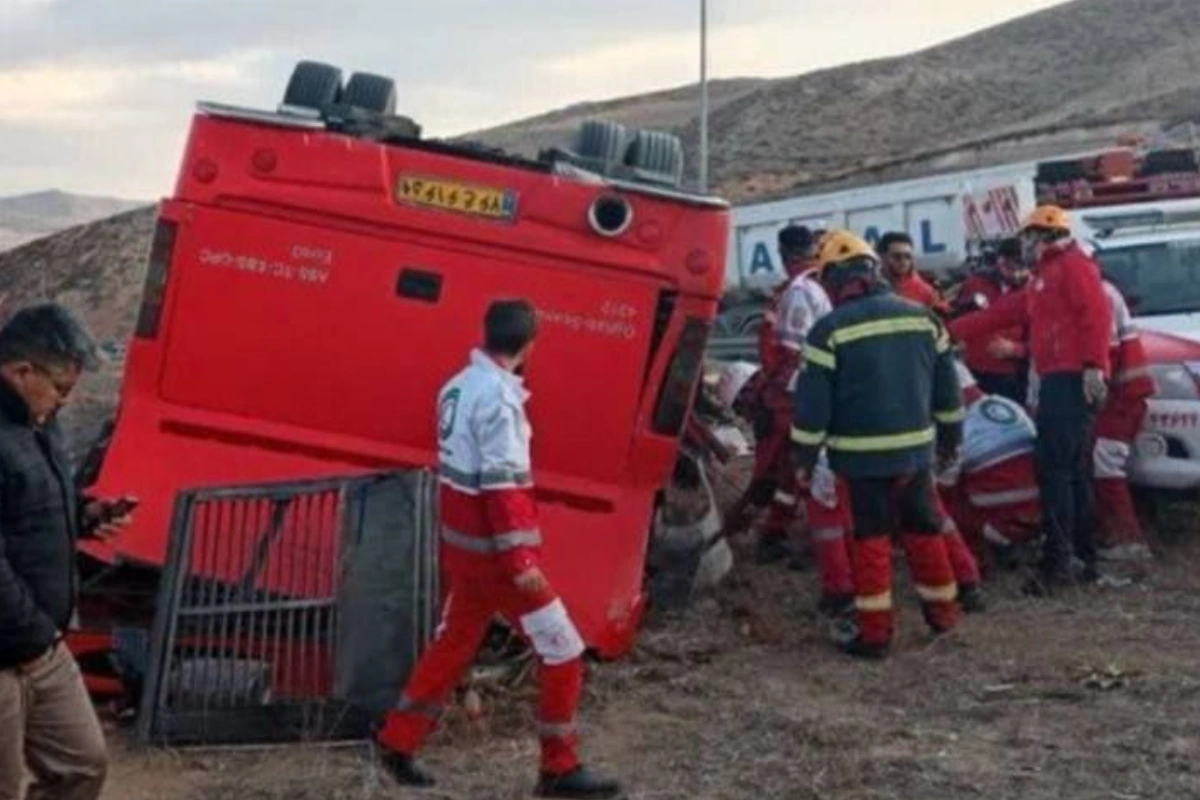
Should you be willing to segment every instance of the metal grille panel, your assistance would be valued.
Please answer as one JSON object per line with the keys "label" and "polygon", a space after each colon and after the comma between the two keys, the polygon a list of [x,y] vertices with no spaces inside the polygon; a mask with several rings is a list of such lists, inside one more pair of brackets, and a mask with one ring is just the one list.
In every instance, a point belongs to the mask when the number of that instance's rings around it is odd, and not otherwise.
{"label": "metal grille panel", "polygon": [[[432,632],[436,600],[433,480],[426,471],[182,492],[177,498],[168,559],[159,589],[147,677],[138,724],[139,739],[179,744],[351,739],[367,734],[372,716],[379,712],[380,665],[344,650],[366,641],[361,634],[347,636],[344,629],[365,621],[343,619],[348,608],[361,617],[376,618],[383,638],[389,626],[399,625],[392,639],[397,643],[382,691],[394,693]],[[397,587],[372,585],[367,593],[353,585],[380,556],[394,559]],[[369,508],[386,491],[392,493],[386,521]],[[354,687],[371,683],[377,696],[369,703],[354,695]],[[375,670],[366,677],[346,672]]]}

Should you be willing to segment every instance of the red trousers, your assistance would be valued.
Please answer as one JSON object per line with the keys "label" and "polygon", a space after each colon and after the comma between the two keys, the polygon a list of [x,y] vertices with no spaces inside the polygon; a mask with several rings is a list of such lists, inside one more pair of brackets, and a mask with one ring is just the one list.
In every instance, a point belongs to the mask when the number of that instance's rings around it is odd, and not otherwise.
{"label": "red trousers", "polygon": [[1040,531],[1042,513],[1034,458],[1032,452],[1020,454],[1001,462],[961,476],[955,484],[940,487],[940,497],[945,507],[957,522],[963,538],[977,558],[983,558],[989,546],[1004,547],[1022,544],[1036,537]]}
{"label": "red trousers", "polygon": [[935,491],[934,496],[938,513],[943,517],[943,536],[949,559],[958,585],[965,587],[978,587],[982,579],[978,560],[965,540],[954,516],[948,512],[939,493]]}
{"label": "red trousers", "polygon": [[855,591],[854,576],[851,564],[848,540],[853,528],[847,490],[843,482],[837,480],[833,487],[811,488],[806,499],[806,507],[809,531],[817,557],[823,593],[828,598],[853,598]]}
{"label": "red trousers", "polygon": [[[815,545],[824,593],[829,596],[848,596],[853,594],[853,573],[849,551],[848,538],[854,527],[849,507],[849,498],[845,483],[839,480],[835,504],[827,505],[832,498],[818,499],[811,491],[806,503],[810,534]],[[935,495],[936,509],[943,519],[943,534],[945,546],[958,586],[978,586],[982,580],[979,562],[964,538],[954,520],[943,505],[940,496]]]}
{"label": "red trousers", "polygon": [[767,404],[770,420],[769,431],[765,421],[762,426],[763,436],[756,444],[754,478],[770,478],[775,487],[764,525],[763,535],[770,537],[785,537],[796,516],[801,488],[797,485],[791,452],[791,440],[792,410],[789,404],[784,405],[778,397],[775,401]]}
{"label": "red trousers", "polygon": [[407,755],[415,755],[432,731],[450,695],[474,659],[495,614],[500,614],[529,639],[539,658],[540,695],[537,712],[542,771],[553,774],[567,773],[578,766],[576,715],[583,685],[584,669],[582,658],[584,645],[556,594],[551,589],[533,596],[522,592],[504,575],[497,573],[450,576],[450,589],[443,608],[442,622],[431,645],[421,656],[395,709],[389,712],[377,739],[383,746]]}
{"label": "red trousers", "polygon": [[1134,397],[1128,398],[1115,394],[1097,417],[1093,450],[1093,472],[1100,545],[1107,548],[1130,544],[1145,544],[1145,537],[1136,513],[1128,484],[1127,465],[1132,452],[1132,444],[1143,422],[1147,406],[1146,400]]}
{"label": "red trousers", "polygon": [[864,644],[889,645],[893,635],[894,617],[892,590],[892,534],[898,531],[914,583],[921,600],[926,622],[937,632],[949,631],[957,624],[959,614],[956,580],[944,536],[945,523],[929,471],[897,478],[848,479],[847,484],[856,534],[851,549],[860,636]]}

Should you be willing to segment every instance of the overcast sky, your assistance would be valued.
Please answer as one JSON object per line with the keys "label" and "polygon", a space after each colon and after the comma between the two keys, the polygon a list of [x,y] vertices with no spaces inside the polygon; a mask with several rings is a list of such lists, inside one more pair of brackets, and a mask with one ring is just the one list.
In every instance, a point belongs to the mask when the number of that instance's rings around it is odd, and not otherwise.
{"label": "overcast sky", "polygon": [[[401,112],[416,118],[431,136],[468,132],[584,100],[595,100],[688,83],[697,79],[698,0],[125,0],[0,0],[0,196],[49,188],[151,200],[170,191],[193,103],[200,98],[268,108],[278,104],[293,62],[306,57],[393,76],[397,80]],[[710,65],[714,76],[783,76],[843,63],[910,51],[1061,2],[1057,0],[710,0]]]}

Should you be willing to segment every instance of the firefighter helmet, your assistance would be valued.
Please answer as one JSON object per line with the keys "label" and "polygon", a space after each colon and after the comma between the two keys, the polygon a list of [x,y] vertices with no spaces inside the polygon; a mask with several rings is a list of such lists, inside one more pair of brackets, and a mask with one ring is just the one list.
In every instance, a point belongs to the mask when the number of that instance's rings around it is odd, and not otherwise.
{"label": "firefighter helmet", "polygon": [[817,259],[822,270],[826,270],[829,266],[853,259],[866,257],[875,260],[877,257],[874,250],[867,242],[850,232],[843,230],[835,230],[827,233],[821,240]]}
{"label": "firefighter helmet", "polygon": [[1038,206],[1029,216],[1024,226],[1024,230],[1063,231],[1069,231],[1071,227],[1071,220],[1067,212],[1058,206],[1050,205]]}

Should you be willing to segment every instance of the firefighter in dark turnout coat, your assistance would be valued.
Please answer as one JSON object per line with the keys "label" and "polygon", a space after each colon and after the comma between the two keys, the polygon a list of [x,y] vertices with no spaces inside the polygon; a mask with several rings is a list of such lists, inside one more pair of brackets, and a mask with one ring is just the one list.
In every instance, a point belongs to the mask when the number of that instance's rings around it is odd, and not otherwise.
{"label": "firefighter in dark turnout coat", "polygon": [[823,445],[828,449],[831,466],[847,484],[856,535],[852,547],[858,627],[857,637],[844,645],[849,654],[882,658],[889,649],[893,628],[891,549],[893,534],[899,533],[928,624],[937,632],[949,631],[958,621],[957,587],[942,533],[944,521],[935,497],[932,476],[935,446],[940,460],[948,463],[958,456],[963,415],[960,389],[944,328],[930,312],[898,297],[880,278],[877,258],[867,243],[842,230],[829,235],[821,245],[822,280],[836,308],[814,326],[805,344],[805,368],[798,381],[792,440],[800,472],[810,473]]}

